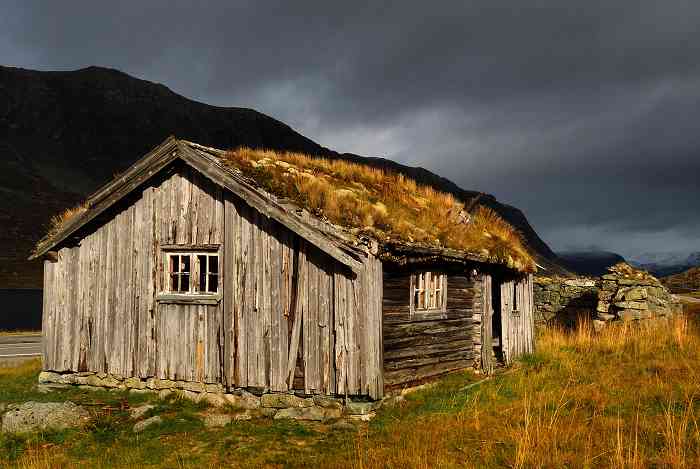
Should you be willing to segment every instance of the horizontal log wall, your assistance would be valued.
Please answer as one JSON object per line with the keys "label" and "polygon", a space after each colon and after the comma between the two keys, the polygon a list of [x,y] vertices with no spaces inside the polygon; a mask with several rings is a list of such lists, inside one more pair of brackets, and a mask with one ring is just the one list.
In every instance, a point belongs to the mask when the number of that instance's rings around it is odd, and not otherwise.
{"label": "horizontal log wall", "polygon": [[474,313],[476,285],[475,281],[461,273],[456,275],[448,273],[446,313],[424,313],[411,317],[409,312],[410,288],[410,272],[384,272],[383,324],[384,356],[384,384],[389,388],[423,380],[454,370],[470,367],[474,365],[475,333]]}
{"label": "horizontal log wall", "polygon": [[[381,263],[371,256],[357,275],[276,222],[255,211],[242,200],[225,191],[188,166],[175,163],[134,196],[126,200],[81,235],[79,245],[60,248],[57,262],[45,261],[44,317],[44,369],[52,371],[86,371],[103,372],[125,377],[132,376],[226,384],[231,387],[248,387],[279,391],[289,390],[297,373],[297,389],[308,393],[382,395],[381,296]],[[216,304],[179,304],[155,301],[162,289],[164,276],[161,248],[193,245],[219,245],[222,299]]]}

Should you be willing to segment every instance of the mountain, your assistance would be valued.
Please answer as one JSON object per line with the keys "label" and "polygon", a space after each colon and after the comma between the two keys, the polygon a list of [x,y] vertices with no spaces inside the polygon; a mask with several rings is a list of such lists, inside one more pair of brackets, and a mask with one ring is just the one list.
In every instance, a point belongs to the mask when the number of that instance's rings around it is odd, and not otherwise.
{"label": "mountain", "polygon": [[689,253],[668,252],[662,253],[648,253],[640,255],[632,259],[631,263],[637,267],[641,268],[650,272],[658,277],[664,277],[684,272],[693,267],[700,266],[700,251]]}
{"label": "mountain", "polygon": [[41,263],[25,261],[34,243],[42,236],[52,215],[78,202],[116,174],[124,170],[149,150],[171,135],[219,148],[231,148],[242,145],[303,152],[316,155],[341,158],[402,172],[422,183],[449,192],[466,201],[478,196],[481,204],[491,207],[521,232],[541,265],[551,272],[563,273],[556,256],[539,237],[519,209],[499,202],[491,195],[463,190],[450,181],[421,168],[408,167],[383,158],[370,158],[347,153],[340,154],[322,146],[298,133],[284,123],[251,109],[213,106],[193,101],[179,95],[162,85],[135,78],[117,70],[95,67],[73,71],[47,72],[0,66],[0,226],[0,241],[4,248],[0,256],[0,288],[40,288],[42,283]]}
{"label": "mountain", "polygon": [[661,278],[661,282],[669,288],[673,293],[683,293],[700,291],[700,267],[693,267],[680,273]]}
{"label": "mountain", "polygon": [[607,273],[607,268],[622,262],[626,262],[622,256],[616,253],[601,251],[583,251],[581,252],[558,252],[557,254],[563,265],[570,270],[581,275],[594,276],[600,276]]}

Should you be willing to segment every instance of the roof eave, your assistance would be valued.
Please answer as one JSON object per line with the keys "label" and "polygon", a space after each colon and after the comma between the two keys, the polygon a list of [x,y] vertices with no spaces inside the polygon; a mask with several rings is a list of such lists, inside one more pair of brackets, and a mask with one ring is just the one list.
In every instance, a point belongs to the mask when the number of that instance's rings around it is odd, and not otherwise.
{"label": "roof eave", "polygon": [[343,240],[330,238],[331,234],[320,230],[284,208],[260,190],[247,183],[242,177],[222,166],[203,150],[212,150],[171,136],[161,144],[142,158],[125,172],[103,186],[87,199],[87,210],[69,221],[56,233],[38,244],[36,250],[28,259],[32,260],[42,257],[85,225],[176,159],[180,159],[214,182],[233,192],[258,211],[282,224],[355,272],[359,272],[363,266],[363,262],[357,258],[361,255],[361,250],[344,245]]}
{"label": "roof eave", "polygon": [[80,228],[103,212],[134,189],[177,158],[177,152],[178,140],[173,136],[169,136],[166,140],[139,160],[126,171],[104,185],[89,197],[86,202],[87,210],[83,213],[70,220],[57,233],[38,243],[36,248],[28,260],[38,259],[43,256],[74,233]]}

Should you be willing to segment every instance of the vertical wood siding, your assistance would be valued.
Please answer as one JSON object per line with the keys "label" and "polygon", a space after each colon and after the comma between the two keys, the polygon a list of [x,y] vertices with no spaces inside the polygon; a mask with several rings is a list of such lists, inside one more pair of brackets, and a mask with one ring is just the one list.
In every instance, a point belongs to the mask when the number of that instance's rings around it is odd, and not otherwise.
{"label": "vertical wood siding", "polygon": [[381,345],[381,263],[371,256],[365,263],[365,267],[357,276],[325,254],[276,222],[255,211],[234,195],[228,194],[225,198],[226,239],[228,258],[233,261],[226,269],[228,277],[224,293],[225,355],[225,383],[230,386],[256,388],[275,391],[285,391],[295,388],[309,394],[337,394],[381,396],[383,391]]}
{"label": "vertical wood siding", "polygon": [[[82,234],[78,245],[60,248],[57,262],[46,261],[44,277],[43,356],[45,370],[106,372],[119,376],[222,383],[230,387],[249,387],[282,392],[294,388],[309,393],[382,396],[382,265],[375,257],[368,258],[358,276],[278,223],[262,215],[191,168],[175,164],[113,210],[106,219]],[[158,303],[156,298],[164,279],[161,245],[220,245],[220,287],[223,299],[216,305]]]}
{"label": "vertical wood siding", "polygon": [[384,272],[383,326],[384,356],[384,380],[388,388],[419,381],[442,374],[449,371],[471,367],[473,363],[475,345],[474,340],[473,321],[474,307],[478,306],[475,301],[478,290],[476,280],[461,273],[455,275],[448,273],[447,308],[445,313],[425,313],[411,317],[409,313],[410,291],[410,272]]}
{"label": "vertical wood siding", "polygon": [[494,311],[493,307],[492,290],[492,277],[488,274],[484,274],[481,281],[482,285],[482,304],[483,306],[481,320],[481,338],[480,342],[481,346],[480,350],[481,358],[481,368],[484,373],[491,374],[494,369],[493,338],[493,330],[492,323]]}
{"label": "vertical wood siding", "polygon": [[223,197],[221,189],[185,166],[173,168],[168,176],[142,190],[140,195],[123,204],[99,227],[83,236],[78,246],[59,249],[57,263],[45,262],[45,341],[44,368],[57,371],[98,371],[125,377],[131,376],[218,382],[222,376],[218,347],[223,312],[219,306],[159,304],[154,300],[162,284],[161,244],[223,244]]}
{"label": "vertical wood siding", "polygon": [[[506,364],[510,364],[517,358],[526,353],[534,352],[534,311],[532,274],[516,279],[501,283],[502,344],[504,360]],[[517,306],[517,312],[514,314],[514,306]],[[512,304],[515,300],[516,305]]]}

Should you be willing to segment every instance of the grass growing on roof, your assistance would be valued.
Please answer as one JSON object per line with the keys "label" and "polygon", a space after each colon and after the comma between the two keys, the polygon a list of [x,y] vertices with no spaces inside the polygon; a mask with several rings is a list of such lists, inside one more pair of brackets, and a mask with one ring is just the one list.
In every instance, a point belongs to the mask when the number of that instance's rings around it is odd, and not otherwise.
{"label": "grass growing on roof", "polygon": [[293,200],[317,215],[325,217],[333,223],[373,236],[382,241],[393,240],[461,250],[479,254],[491,260],[524,271],[534,271],[534,262],[524,246],[520,234],[491,209],[480,206],[471,214],[465,213],[464,204],[451,195],[417,183],[401,174],[347,161],[312,157],[304,154],[253,149],[242,147],[225,153],[224,161],[242,172],[270,193]]}
{"label": "grass growing on roof", "polygon": [[34,253],[36,253],[38,247],[41,243],[55,235],[72,219],[84,213],[88,209],[87,200],[72,207],[68,208],[50,218],[47,232],[41,240],[37,244],[34,249]]}

